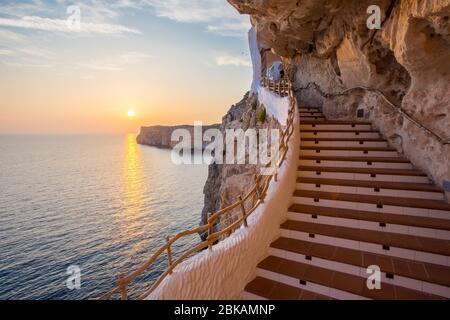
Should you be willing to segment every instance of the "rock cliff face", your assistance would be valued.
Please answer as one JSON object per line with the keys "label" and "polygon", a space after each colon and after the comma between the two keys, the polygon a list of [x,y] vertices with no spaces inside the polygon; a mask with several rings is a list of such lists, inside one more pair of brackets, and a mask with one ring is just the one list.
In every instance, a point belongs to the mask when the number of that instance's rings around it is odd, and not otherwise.
{"label": "rock cliff face", "polygon": [[[209,164],[208,177],[204,187],[204,206],[201,219],[201,224],[207,224],[207,213],[213,213],[224,207],[228,206],[237,201],[239,195],[245,195],[255,184],[254,176],[258,171],[261,165],[245,164]],[[279,122],[274,118],[266,114],[265,106],[259,103],[256,94],[247,93],[240,102],[232,106],[228,112],[223,118],[220,128],[225,137],[225,129],[240,129],[247,130],[248,128],[261,129],[281,128]],[[237,209],[221,221],[220,228],[225,227],[237,219],[240,214],[240,208]]]}
{"label": "rock cliff face", "polygon": [[[194,138],[194,127],[190,125],[182,125],[178,126],[159,126],[141,127],[139,135],[137,137],[137,143],[161,148],[173,148],[179,141],[171,141],[171,136],[173,131],[177,129],[184,129],[188,130],[190,134],[192,139]],[[203,126],[203,130],[205,131],[212,128],[218,128],[221,126],[218,124],[214,124],[216,125]],[[203,148],[205,147],[206,143],[204,143]]]}
{"label": "rock cliff face", "polygon": [[[443,142],[450,140],[450,21],[450,0],[256,0],[228,0],[240,13],[249,14],[257,33],[259,50],[270,49],[282,59],[301,105],[320,106],[329,118],[344,119],[356,118],[356,109],[363,109],[365,114],[395,147],[404,154],[417,166],[426,171],[433,180],[439,184],[450,179],[450,145]],[[370,30],[367,26],[367,21],[371,13],[367,13],[369,5],[377,5],[381,10],[381,29]],[[437,134],[440,139],[396,112],[394,106],[401,109],[418,123]]]}

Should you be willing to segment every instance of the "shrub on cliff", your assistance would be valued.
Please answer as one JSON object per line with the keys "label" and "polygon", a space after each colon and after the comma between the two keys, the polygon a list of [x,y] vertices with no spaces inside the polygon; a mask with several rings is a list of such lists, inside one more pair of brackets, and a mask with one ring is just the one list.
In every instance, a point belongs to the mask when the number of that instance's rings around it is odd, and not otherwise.
{"label": "shrub on cliff", "polygon": [[266,111],[264,107],[259,113],[258,116],[258,121],[262,123],[264,123],[266,120]]}

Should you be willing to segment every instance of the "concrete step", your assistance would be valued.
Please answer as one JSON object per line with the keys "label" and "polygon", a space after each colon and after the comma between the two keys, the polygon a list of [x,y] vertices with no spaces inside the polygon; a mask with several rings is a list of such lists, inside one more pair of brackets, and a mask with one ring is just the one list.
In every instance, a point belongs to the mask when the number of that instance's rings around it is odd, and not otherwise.
{"label": "concrete step", "polygon": [[436,186],[431,184],[419,183],[386,182],[380,181],[331,179],[316,178],[297,178],[297,188],[302,190],[319,191],[342,193],[348,193],[379,196],[390,196],[394,194],[399,197],[438,200],[444,200],[444,194],[442,190]]}
{"label": "concrete step", "polygon": [[356,130],[358,131],[352,130],[326,130],[320,129],[322,130],[316,129],[312,130],[312,129],[306,130],[308,129],[301,129],[301,139],[308,138],[380,138],[381,136],[379,132],[374,130]]}
{"label": "concrete step", "polygon": [[308,264],[272,256],[270,256],[258,264],[257,274],[261,277],[322,295],[336,299],[418,299],[422,300],[429,299],[442,299],[442,297],[385,283],[380,290],[371,290],[366,286],[367,278],[327,269]]}
{"label": "concrete step", "polygon": [[439,239],[444,240],[450,240],[450,230],[448,229],[450,224],[450,219],[439,219],[427,217],[421,217],[409,215],[403,215],[388,213],[383,213],[351,209],[335,208],[298,204],[294,204],[289,208],[288,217],[290,220],[324,224],[384,232],[388,232],[409,235],[414,235]]}
{"label": "concrete step", "polygon": [[298,164],[299,166],[320,167],[329,167],[362,168],[395,169],[414,169],[413,165],[407,160],[397,157],[350,157],[328,156],[306,156],[304,155],[299,158]]}
{"label": "concrete step", "polygon": [[333,298],[331,298],[292,286],[286,285],[286,284],[261,277],[257,277],[249,283],[245,288],[245,299],[250,300],[266,299],[275,300],[329,300]]}
{"label": "concrete step", "polygon": [[388,147],[350,147],[328,146],[302,146],[300,152],[300,157],[305,156],[320,155],[325,156],[348,157],[399,157],[399,153],[395,149]]}
{"label": "concrete step", "polygon": [[365,122],[357,122],[335,121],[301,121],[300,126],[300,130],[325,130],[348,131],[352,131],[371,130],[372,128],[371,123]]}
{"label": "concrete step", "polygon": [[307,146],[330,147],[384,147],[384,148],[388,147],[388,141],[380,138],[376,139],[353,139],[349,138],[345,139],[343,138],[339,139],[327,138],[316,139],[312,138],[305,138],[301,140],[301,148]]}
{"label": "concrete step", "polygon": [[295,190],[293,197],[294,203],[300,204],[321,206],[347,209],[399,214],[406,215],[410,215],[443,219],[450,219],[450,205],[443,201],[435,200],[407,198],[396,197],[353,194],[330,192],[325,192],[302,190]]}
{"label": "concrete step", "polygon": [[390,169],[378,168],[336,167],[314,166],[306,166],[300,165],[298,168],[298,177],[338,179],[353,180],[389,181],[396,182],[425,183],[430,183],[426,175],[420,171],[407,169]]}
{"label": "concrete step", "polygon": [[367,230],[361,229],[300,221],[288,220],[281,225],[281,236],[288,238],[325,244],[351,249],[357,248],[363,251],[395,257],[445,266],[450,266],[449,256],[450,254],[450,241],[446,240],[380,231]]}
{"label": "concrete step", "polygon": [[355,249],[341,248],[330,245],[280,237],[272,243],[269,251],[270,255],[278,257],[325,268],[358,276],[367,277],[367,267],[374,265],[379,267],[382,274],[381,283],[387,283],[404,287],[414,290],[426,292],[448,298],[450,297],[450,267],[420,262],[377,254],[370,253]]}

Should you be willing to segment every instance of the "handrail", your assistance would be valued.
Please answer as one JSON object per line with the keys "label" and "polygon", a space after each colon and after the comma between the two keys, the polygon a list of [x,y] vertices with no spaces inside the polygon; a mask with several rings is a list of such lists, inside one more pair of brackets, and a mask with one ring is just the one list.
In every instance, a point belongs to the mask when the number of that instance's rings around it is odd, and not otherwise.
{"label": "handrail", "polygon": [[264,76],[261,77],[261,82],[262,86],[267,88],[277,94],[283,97],[288,95],[290,90],[290,86],[289,82],[285,79],[281,79],[277,81]]}
{"label": "handrail", "polygon": [[337,93],[324,93],[316,83],[310,82],[307,86],[303,88],[298,88],[304,90],[309,88],[311,85],[315,87],[315,89],[319,91],[321,95],[327,98],[338,96],[354,90],[360,89],[368,91],[374,92],[381,96],[389,106],[402,116],[411,122],[418,127],[425,131],[429,134],[433,136],[441,143],[445,145],[450,144],[450,140],[447,139],[441,136],[437,133],[422,124],[417,120],[410,115],[404,110],[399,106],[396,105],[389,100],[383,92],[378,89],[369,87],[361,86],[356,86]]}
{"label": "handrail", "polygon": [[[238,201],[225,208],[219,210],[213,214],[209,214],[207,224],[203,225],[191,230],[182,231],[172,238],[168,237],[166,243],[159,248],[151,257],[147,262],[126,277],[119,274],[116,287],[96,299],[102,300],[111,299],[115,294],[120,294],[122,300],[128,300],[127,286],[134,280],[148,270],[163,253],[167,253],[168,265],[166,269],[156,280],[147,291],[138,296],[138,301],[147,298],[159,285],[165,278],[173,272],[174,268],[194,253],[198,252],[208,247],[211,251],[215,243],[227,236],[242,226],[248,227],[248,218],[264,201],[272,178],[277,179],[276,171],[270,175],[255,174],[255,185],[244,197],[239,196]],[[277,155],[272,155],[272,160],[279,159],[275,162],[278,168],[283,164],[289,149],[288,143],[294,131],[294,120],[297,103],[293,93],[291,84],[285,80],[276,81],[265,79],[263,85],[271,91],[281,96],[290,95],[290,108],[286,125],[280,137],[280,145]],[[173,261],[172,252],[172,247],[175,242],[182,238],[203,232],[207,232],[206,240],[202,241],[183,253],[180,257]],[[226,214],[239,207],[240,207],[241,215],[238,219],[219,231],[213,232],[216,223]],[[245,203],[250,200],[254,200],[256,196],[256,201],[252,201],[251,209],[245,210]],[[265,166],[267,167],[273,162],[271,161]]]}

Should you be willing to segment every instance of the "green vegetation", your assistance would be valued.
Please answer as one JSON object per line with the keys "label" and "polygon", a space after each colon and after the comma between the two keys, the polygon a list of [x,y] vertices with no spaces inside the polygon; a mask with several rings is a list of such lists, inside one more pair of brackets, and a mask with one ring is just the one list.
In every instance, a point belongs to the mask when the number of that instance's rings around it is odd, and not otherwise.
{"label": "green vegetation", "polygon": [[258,119],[259,122],[264,123],[266,120],[266,112],[265,108],[263,108],[258,115],[257,119]]}

